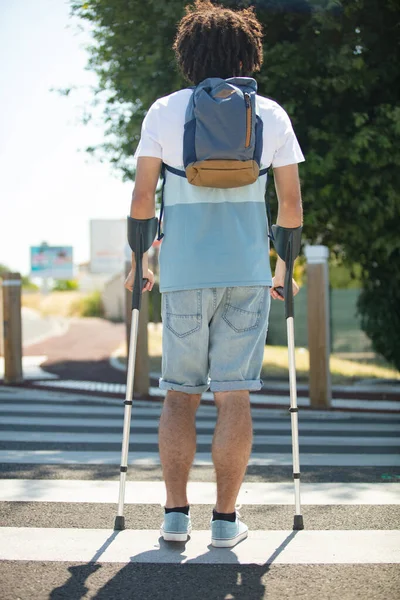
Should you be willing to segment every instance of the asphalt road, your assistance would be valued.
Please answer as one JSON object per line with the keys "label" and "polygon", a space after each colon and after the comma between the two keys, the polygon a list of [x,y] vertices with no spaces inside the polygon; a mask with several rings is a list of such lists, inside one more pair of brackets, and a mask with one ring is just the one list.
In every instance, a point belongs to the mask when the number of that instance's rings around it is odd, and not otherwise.
{"label": "asphalt road", "polygon": [[191,513],[194,531],[187,544],[167,544],[160,539],[159,528],[162,520],[163,486],[156,441],[160,405],[137,402],[133,410],[130,462],[127,478],[126,531],[113,533],[119,477],[119,449],[114,436],[122,429],[123,401],[65,393],[0,387],[0,599],[5,600],[79,599],[256,600],[316,599],[321,600],[398,600],[400,585],[400,460],[397,443],[400,426],[400,415],[350,413],[300,412],[300,438],[304,531],[293,532],[293,494],[291,476],[290,422],[286,411],[253,409],[254,447],[264,460],[252,458],[241,492],[241,514],[251,531],[250,537],[231,550],[211,549],[209,537],[209,522],[213,504],[214,476],[208,448],[216,416],[214,407],[200,406],[197,421],[198,435],[203,437],[191,476]]}

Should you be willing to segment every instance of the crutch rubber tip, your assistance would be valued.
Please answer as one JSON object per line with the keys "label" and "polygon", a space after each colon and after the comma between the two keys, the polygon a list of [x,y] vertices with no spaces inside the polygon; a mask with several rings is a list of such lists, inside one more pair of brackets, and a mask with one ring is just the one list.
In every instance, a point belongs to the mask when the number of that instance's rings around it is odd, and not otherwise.
{"label": "crutch rubber tip", "polygon": [[301,515],[294,515],[294,519],[293,530],[302,530],[304,529],[303,516]]}
{"label": "crutch rubber tip", "polygon": [[114,530],[119,531],[121,531],[125,529],[125,517],[123,516],[116,516],[114,526]]}

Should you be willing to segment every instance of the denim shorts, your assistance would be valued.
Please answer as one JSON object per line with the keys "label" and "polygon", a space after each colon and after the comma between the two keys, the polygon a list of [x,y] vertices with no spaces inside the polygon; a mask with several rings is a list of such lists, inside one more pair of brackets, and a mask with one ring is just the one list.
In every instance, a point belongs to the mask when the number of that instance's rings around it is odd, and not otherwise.
{"label": "denim shorts", "polygon": [[265,286],[244,287],[211,288],[166,292],[162,293],[162,319],[163,323],[162,374],[159,385],[161,389],[196,394],[206,391],[209,387],[212,392],[236,390],[245,390],[254,391],[262,388],[260,377],[267,330],[270,305],[269,287]]}

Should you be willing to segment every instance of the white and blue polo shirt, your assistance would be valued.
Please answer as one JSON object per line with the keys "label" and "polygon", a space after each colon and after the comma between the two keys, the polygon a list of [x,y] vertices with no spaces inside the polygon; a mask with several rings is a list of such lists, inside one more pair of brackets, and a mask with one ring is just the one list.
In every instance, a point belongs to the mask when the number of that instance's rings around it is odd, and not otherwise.
{"label": "white and blue polo shirt", "polygon": [[[192,186],[186,179],[167,171],[164,195],[164,209],[163,238],[160,250],[160,292],[166,292],[191,289],[244,286],[272,286],[272,277],[269,258],[268,222],[264,198],[267,174],[260,176],[255,183],[238,188],[220,189]],[[134,157],[146,156],[160,158],[165,164],[183,171],[183,137],[186,110],[192,91],[185,89],[159,99],[152,105],[143,122],[140,141]],[[267,98],[257,95],[257,111],[263,122],[263,150],[261,160],[261,169],[270,166],[274,168],[302,162],[304,158],[287,114],[277,103]]]}

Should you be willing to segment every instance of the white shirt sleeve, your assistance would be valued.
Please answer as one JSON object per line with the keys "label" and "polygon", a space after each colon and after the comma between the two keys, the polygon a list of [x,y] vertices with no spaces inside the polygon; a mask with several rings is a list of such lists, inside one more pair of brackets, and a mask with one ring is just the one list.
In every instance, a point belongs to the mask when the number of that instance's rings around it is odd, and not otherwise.
{"label": "white shirt sleeve", "polygon": [[305,160],[295,134],[289,117],[285,111],[280,107],[277,119],[277,128],[276,133],[277,147],[274,153],[272,161],[272,167],[274,168],[302,162]]}
{"label": "white shirt sleeve", "polygon": [[156,101],[150,108],[143,121],[141,131],[141,137],[134,156],[134,161],[141,156],[150,157],[154,157],[162,159],[162,147],[160,142],[159,119],[159,108]]}

